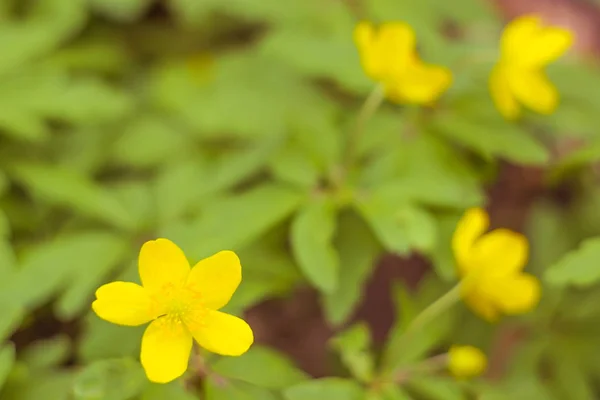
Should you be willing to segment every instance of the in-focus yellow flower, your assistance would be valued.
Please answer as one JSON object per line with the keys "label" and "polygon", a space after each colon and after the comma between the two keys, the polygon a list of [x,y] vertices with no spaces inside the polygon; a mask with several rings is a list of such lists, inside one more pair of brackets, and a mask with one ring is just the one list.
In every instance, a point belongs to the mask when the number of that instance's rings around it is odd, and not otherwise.
{"label": "in-focus yellow flower", "polygon": [[572,44],[574,39],[571,31],[556,27],[544,26],[540,18],[534,15],[527,15],[514,20],[507,25],[502,35],[500,46],[500,59],[492,71],[489,84],[492,97],[499,111],[508,119],[514,119],[519,116],[521,109],[521,104],[541,114],[551,114],[557,106],[559,101],[559,95],[556,89],[548,79],[544,71],[545,66],[560,57]]}
{"label": "in-focus yellow flower", "polygon": [[382,24],[378,27],[374,27],[370,22],[360,22],[356,27],[354,33],[354,39],[359,51],[362,65],[365,72],[369,77],[382,84],[385,88],[387,97],[394,102],[403,103],[429,104],[436,100],[450,85],[452,80],[451,72],[445,67],[425,64],[420,60],[416,51],[416,44],[415,33],[409,25],[401,22],[391,22]]}
{"label": "in-focus yellow flower", "polygon": [[114,282],[101,286],[96,292],[96,299],[91,306],[99,317],[115,324],[134,326],[152,321],[145,331],[141,345],[141,362],[150,381],[164,383],[174,380],[186,371],[194,338],[206,350],[223,355],[237,356],[246,352],[253,342],[253,333],[249,325],[240,318],[217,311],[227,304],[241,281],[241,266],[238,256],[230,251],[223,251],[198,262],[192,269],[183,251],[168,239],[158,239],[144,243],[139,254],[139,270],[142,286],[129,282]]}
{"label": "in-focus yellow flower", "polygon": [[490,321],[496,320],[500,314],[517,314],[524,313],[535,307],[539,300],[541,293],[540,281],[535,277],[522,271],[528,260],[528,241],[523,235],[506,229],[497,229],[486,233],[489,226],[489,217],[483,209],[473,208],[468,210],[459,222],[452,240],[452,245],[459,273],[463,279],[461,294],[467,305],[484,318]]}
{"label": "in-focus yellow flower", "polygon": [[487,359],[484,353],[478,348],[471,346],[452,346],[449,351],[448,356],[448,368],[451,374],[458,378],[463,379],[474,377],[483,373],[487,367]]}

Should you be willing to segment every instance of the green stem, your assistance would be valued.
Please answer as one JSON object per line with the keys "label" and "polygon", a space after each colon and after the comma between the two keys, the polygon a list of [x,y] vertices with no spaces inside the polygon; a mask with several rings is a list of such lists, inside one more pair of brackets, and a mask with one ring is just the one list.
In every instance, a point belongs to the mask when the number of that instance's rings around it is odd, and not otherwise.
{"label": "green stem", "polygon": [[441,297],[431,304],[418,315],[411,323],[406,330],[404,335],[407,337],[429,322],[437,317],[456,303],[460,299],[461,283],[459,283]]}
{"label": "green stem", "polygon": [[350,133],[348,137],[344,161],[344,170],[347,171],[350,167],[358,147],[358,143],[368,121],[375,113],[382,103],[385,97],[385,89],[383,85],[380,84],[373,88],[373,89],[363,104],[359,112],[354,128]]}

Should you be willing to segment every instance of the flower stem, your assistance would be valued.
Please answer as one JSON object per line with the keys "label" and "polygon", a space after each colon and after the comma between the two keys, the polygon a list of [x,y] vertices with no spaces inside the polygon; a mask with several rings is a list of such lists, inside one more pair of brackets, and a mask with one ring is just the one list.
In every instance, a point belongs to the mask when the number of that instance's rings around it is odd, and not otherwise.
{"label": "flower stem", "polygon": [[426,308],[418,315],[414,319],[407,328],[404,335],[409,336],[448,309],[456,303],[460,298],[461,286],[462,282],[456,285],[446,293]]}
{"label": "flower stem", "polygon": [[360,109],[356,122],[353,129],[350,133],[348,137],[344,160],[344,170],[347,171],[350,167],[356,154],[359,140],[369,119],[373,116],[382,103],[385,97],[385,87],[381,84],[374,87]]}

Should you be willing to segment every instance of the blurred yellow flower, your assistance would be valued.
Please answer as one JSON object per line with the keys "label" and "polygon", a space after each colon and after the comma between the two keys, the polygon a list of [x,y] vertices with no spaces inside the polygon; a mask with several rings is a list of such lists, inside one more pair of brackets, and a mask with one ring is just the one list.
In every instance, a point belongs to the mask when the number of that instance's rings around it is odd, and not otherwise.
{"label": "blurred yellow flower", "polygon": [[479,349],[472,346],[452,346],[449,351],[448,356],[448,368],[451,374],[458,378],[463,379],[477,376],[483,373],[487,367],[487,359],[484,353]]}
{"label": "blurred yellow flower", "polygon": [[419,58],[416,52],[416,41],[414,32],[408,24],[397,22],[389,22],[376,27],[367,22],[360,22],[356,27],[354,33],[354,39],[358,49],[364,71],[371,78],[384,86],[387,97],[394,102],[403,103],[429,104],[436,100],[450,85],[452,80],[451,72],[447,68],[423,63]]}
{"label": "blurred yellow flower", "polygon": [[461,294],[466,303],[478,314],[489,321],[495,321],[501,313],[508,314],[517,314],[524,313],[535,307],[539,300],[541,293],[540,283],[536,277],[522,272],[528,257],[528,241],[523,235],[506,229],[498,229],[485,233],[489,226],[489,217],[483,209],[473,208],[468,210],[459,222],[452,239],[452,245],[459,273],[463,279]]}
{"label": "blurred yellow flower", "polygon": [[551,114],[557,106],[559,101],[559,94],[545,74],[544,67],[561,56],[572,44],[574,39],[571,31],[556,27],[544,26],[540,18],[534,15],[528,15],[516,19],[509,23],[503,32],[500,45],[500,59],[492,71],[489,82],[492,97],[499,111],[508,119],[515,119],[520,115],[521,104],[541,114]]}
{"label": "blurred yellow flower", "polygon": [[193,338],[206,350],[223,355],[237,356],[246,352],[253,342],[253,333],[249,325],[240,318],[217,311],[227,304],[241,281],[241,266],[238,256],[230,251],[222,251],[199,262],[191,269],[186,257],[180,248],[167,239],[158,239],[144,243],[139,254],[139,270],[142,286],[129,282],[114,282],[101,286],[96,292],[96,299],[91,306],[99,317],[115,324],[134,326],[152,321],[145,331],[141,345],[141,362],[150,381],[164,383],[174,380],[186,371],[192,346]]}

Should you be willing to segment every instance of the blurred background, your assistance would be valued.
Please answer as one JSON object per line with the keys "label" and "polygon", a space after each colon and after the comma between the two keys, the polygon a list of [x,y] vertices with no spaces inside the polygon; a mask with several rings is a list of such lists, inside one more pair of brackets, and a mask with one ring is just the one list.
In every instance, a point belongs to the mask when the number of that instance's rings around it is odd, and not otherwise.
{"label": "blurred background", "polygon": [[[600,4],[591,0],[206,0],[0,0],[0,400],[126,399],[302,400],[285,393],[286,385],[309,379],[336,376],[357,380],[349,356],[358,352],[383,361],[408,318],[445,292],[456,279],[449,241],[457,220],[467,207],[482,205],[490,211],[493,225],[526,233],[533,244],[529,271],[544,279],[544,299],[535,313],[489,325],[460,305],[439,320],[400,363],[411,363],[460,343],[480,346],[490,358],[486,376],[470,384],[442,376],[407,383],[405,397],[372,397],[368,400],[436,399],[599,399],[600,243],[598,164],[600,157],[600,69],[595,65],[600,46]],[[206,383],[193,386],[147,384],[137,365],[142,328],[118,327],[100,320],[89,310],[97,286],[112,280],[138,281],[136,258],[141,244],[158,236],[174,240],[193,262],[225,248],[237,251],[243,263],[245,280],[226,310],[244,316],[254,329],[259,355],[214,365],[219,375],[232,378],[261,364],[272,383],[285,368],[293,371],[264,391],[249,389],[236,392]],[[373,86],[362,70],[351,32],[359,20],[408,22],[415,30],[422,59],[451,68],[455,83],[435,107],[426,110],[386,103],[368,123],[358,145],[358,163],[345,169],[341,154],[360,107]],[[573,30],[578,38],[570,55],[547,71],[561,94],[561,107],[551,116],[528,115],[522,123],[508,123],[496,112],[487,92],[487,76],[498,56],[498,43],[505,21],[534,11],[547,22]],[[356,322],[368,327],[368,345],[341,344],[331,339]],[[592,243],[567,260],[562,258],[586,239]],[[112,369],[101,363],[108,359],[134,360]]]}

